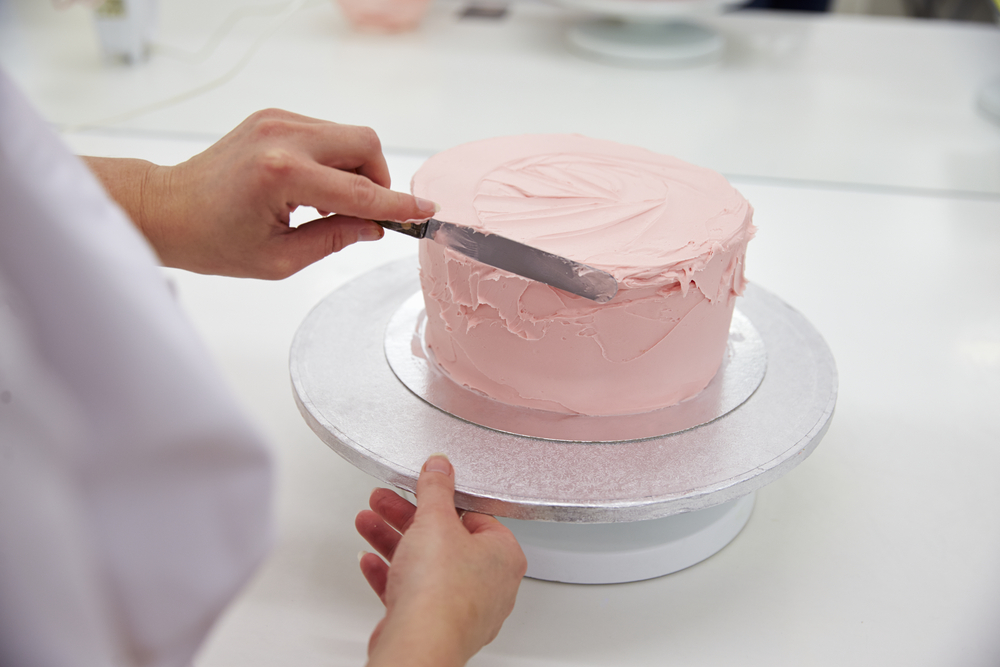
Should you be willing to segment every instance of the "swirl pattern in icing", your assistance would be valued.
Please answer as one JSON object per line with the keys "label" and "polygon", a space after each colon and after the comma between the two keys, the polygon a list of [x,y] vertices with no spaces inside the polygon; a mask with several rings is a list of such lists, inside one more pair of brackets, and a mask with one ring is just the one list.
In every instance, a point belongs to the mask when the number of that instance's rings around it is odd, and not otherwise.
{"label": "swirl pattern in icing", "polygon": [[505,163],[483,176],[472,199],[481,228],[607,270],[628,285],[666,278],[668,273],[702,268],[700,261],[717,244],[725,247],[742,238],[749,205],[719,174],[661,156],[657,160],[592,153],[559,153],[535,155]]}

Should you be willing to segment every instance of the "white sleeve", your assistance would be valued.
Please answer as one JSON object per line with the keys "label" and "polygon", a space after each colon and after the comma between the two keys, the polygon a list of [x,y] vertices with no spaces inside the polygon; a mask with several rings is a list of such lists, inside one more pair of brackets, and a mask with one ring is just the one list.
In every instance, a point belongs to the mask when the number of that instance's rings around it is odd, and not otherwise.
{"label": "white sleeve", "polygon": [[124,664],[154,667],[188,665],[216,618],[250,575],[269,545],[271,469],[266,445],[241,412],[167,286],[150,248],[79,160],[71,155],[0,71],[0,663],[47,666]]}

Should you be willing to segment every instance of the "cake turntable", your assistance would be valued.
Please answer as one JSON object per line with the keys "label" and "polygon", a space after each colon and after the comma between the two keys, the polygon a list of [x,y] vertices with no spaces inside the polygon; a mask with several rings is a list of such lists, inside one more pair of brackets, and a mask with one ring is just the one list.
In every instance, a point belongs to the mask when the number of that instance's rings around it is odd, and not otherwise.
{"label": "cake turntable", "polygon": [[551,0],[566,8],[586,12],[599,17],[581,22],[568,30],[567,39],[570,45],[587,55],[616,64],[638,66],[688,66],[717,59],[724,49],[724,38],[717,31],[698,21],[699,17],[719,14],[724,8],[741,4],[741,0]]}
{"label": "cake turntable", "polygon": [[727,362],[705,393],[712,399],[682,403],[673,413],[597,418],[512,408],[465,390],[436,374],[419,342],[420,306],[415,256],[382,266],[329,294],[309,313],[297,332],[290,351],[290,371],[296,402],[307,423],[327,445],[358,468],[391,485],[413,492],[423,462],[431,453],[446,452],[456,468],[456,506],[498,516],[516,534],[528,559],[528,577],[575,583],[611,583],[640,580],[676,572],[713,555],[734,539],[750,518],[755,491],[785,475],[812,452],[828,429],[836,401],[837,377],[833,357],[819,333],[796,311],[763,289],[750,284],[734,318]]}

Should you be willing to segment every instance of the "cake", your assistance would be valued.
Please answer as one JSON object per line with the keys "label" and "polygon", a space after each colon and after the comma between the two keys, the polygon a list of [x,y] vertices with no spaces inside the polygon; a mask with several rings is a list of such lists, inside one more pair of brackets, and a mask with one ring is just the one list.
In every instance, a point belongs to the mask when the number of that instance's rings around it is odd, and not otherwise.
{"label": "cake", "polygon": [[506,404],[568,414],[611,415],[639,413],[671,406],[698,394],[713,379],[724,357],[735,299],[744,289],[744,255],[754,231],[751,205],[719,173],[641,148],[577,135],[522,135],[467,143],[434,155],[413,175],[412,193],[441,205],[437,218],[505,236],[612,273],[620,285],[614,300],[601,304],[479,263],[427,239],[419,242],[420,279],[426,312],[424,341],[433,363],[455,382]]}

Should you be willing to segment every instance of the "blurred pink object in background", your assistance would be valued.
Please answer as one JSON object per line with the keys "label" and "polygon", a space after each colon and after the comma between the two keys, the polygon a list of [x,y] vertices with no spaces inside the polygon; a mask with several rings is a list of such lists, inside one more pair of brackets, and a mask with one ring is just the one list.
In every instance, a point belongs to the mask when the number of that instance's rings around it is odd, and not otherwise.
{"label": "blurred pink object in background", "polygon": [[415,29],[420,23],[428,7],[430,0],[336,0],[349,22],[356,28],[385,32],[401,32]]}

